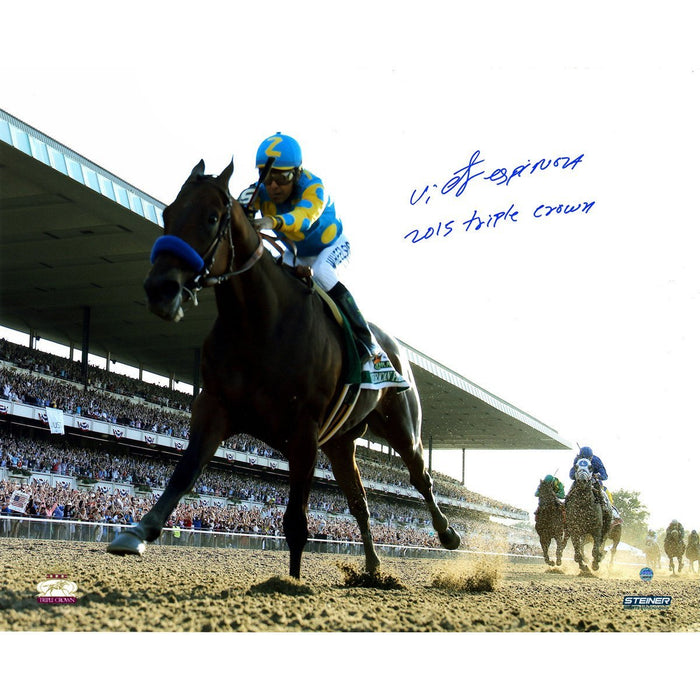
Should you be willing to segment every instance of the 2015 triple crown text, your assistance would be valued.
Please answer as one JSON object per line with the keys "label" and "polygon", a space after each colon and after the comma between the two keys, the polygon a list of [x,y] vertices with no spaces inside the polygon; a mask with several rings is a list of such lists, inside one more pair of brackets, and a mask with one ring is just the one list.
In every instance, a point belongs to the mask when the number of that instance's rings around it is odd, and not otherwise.
{"label": "2015 triple crown text", "polygon": [[[454,172],[440,188],[437,183],[414,189],[409,199],[410,206],[428,205],[434,195],[460,197],[478,182],[484,182],[497,186],[509,187],[513,181],[537,176],[550,169],[558,169],[569,174],[582,164],[584,155],[540,159],[535,162],[530,161],[510,168],[501,167],[490,169],[483,165],[485,161],[478,149],[471,156],[467,164]],[[498,211],[483,211],[471,208],[461,216],[436,222],[426,227],[413,229],[404,235],[403,239],[415,243],[435,237],[445,237],[454,232],[469,232],[514,225],[526,217],[541,219],[563,215],[589,214],[596,200],[587,199],[571,202],[542,202],[522,213],[512,201]]]}

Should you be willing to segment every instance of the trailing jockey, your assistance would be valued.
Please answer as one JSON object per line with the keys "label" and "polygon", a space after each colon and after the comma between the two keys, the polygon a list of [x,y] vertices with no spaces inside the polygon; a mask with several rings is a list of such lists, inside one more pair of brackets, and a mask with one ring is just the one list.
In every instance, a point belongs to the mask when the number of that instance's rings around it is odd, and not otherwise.
{"label": "trailing jockey", "polygon": [[595,455],[590,447],[585,446],[580,448],[578,455],[574,458],[574,462],[569,474],[571,480],[575,479],[575,473],[579,460],[584,459],[590,463],[594,490],[597,502],[603,507],[604,515],[604,521],[608,521],[608,527],[617,520],[621,520],[620,514],[613,502],[613,498],[609,491],[602,482],[608,479],[608,475],[605,467],[599,457]]}
{"label": "trailing jockey", "polygon": [[[534,495],[539,498],[540,494],[540,490],[542,483],[547,484],[551,484],[553,492],[562,509],[562,513],[565,515],[564,501],[565,495],[565,491],[563,483],[555,476],[550,474],[547,474],[538,487]],[[537,517],[539,510],[539,506],[534,513],[535,517]]]}

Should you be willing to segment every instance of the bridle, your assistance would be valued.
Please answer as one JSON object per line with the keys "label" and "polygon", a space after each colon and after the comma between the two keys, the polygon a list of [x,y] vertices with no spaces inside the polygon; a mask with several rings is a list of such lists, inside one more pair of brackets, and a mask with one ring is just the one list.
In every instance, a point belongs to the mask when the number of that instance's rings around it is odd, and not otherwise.
{"label": "bridle", "polygon": [[[215,236],[204,253],[200,255],[191,245],[179,237],[172,235],[163,235],[157,239],[151,252],[151,263],[154,263],[158,255],[164,251],[175,255],[196,270],[196,274],[189,283],[183,284],[183,290],[188,294],[194,305],[198,306],[197,293],[203,288],[216,286],[235,276],[245,273],[253,267],[262,257],[264,250],[264,236],[258,232],[259,243],[256,249],[242,266],[234,270],[235,250],[233,242],[231,222],[232,198],[230,194],[217,186],[226,199],[226,206],[224,215],[221,219]],[[220,275],[211,275],[211,270],[214,266],[218,249],[225,237],[229,239],[230,257],[227,271]],[[212,177],[201,175],[196,179],[200,182],[207,180],[216,185]]]}

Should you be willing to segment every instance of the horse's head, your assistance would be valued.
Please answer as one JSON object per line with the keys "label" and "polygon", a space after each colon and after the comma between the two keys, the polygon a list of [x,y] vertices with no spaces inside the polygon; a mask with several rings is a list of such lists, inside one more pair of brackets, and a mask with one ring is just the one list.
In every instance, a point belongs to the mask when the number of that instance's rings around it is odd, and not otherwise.
{"label": "horse's head", "polygon": [[575,482],[580,485],[587,485],[591,483],[592,479],[592,466],[590,460],[582,458],[576,462],[575,469]]}
{"label": "horse's head", "polygon": [[183,315],[182,303],[192,298],[196,303],[196,292],[203,286],[210,286],[212,277],[224,272],[226,262],[221,255],[217,255],[222,242],[231,240],[231,223],[232,207],[237,205],[232,199],[228,189],[228,182],[233,172],[233,161],[217,177],[204,175],[205,164],[202,159],[194,168],[175,199],[163,212],[164,234],[156,241],[151,254],[152,267],[144,283],[149,310],[166,320],[179,321]]}
{"label": "horse's head", "polygon": [[554,480],[541,479],[539,483],[539,488],[537,492],[540,497],[544,497],[547,501],[548,500],[554,497],[556,492],[555,491]]}

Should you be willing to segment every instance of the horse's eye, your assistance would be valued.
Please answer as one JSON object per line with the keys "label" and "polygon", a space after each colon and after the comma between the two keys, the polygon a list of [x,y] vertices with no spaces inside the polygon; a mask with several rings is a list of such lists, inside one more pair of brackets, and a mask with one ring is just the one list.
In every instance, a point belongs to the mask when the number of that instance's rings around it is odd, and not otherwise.
{"label": "horse's eye", "polygon": [[214,213],[213,213],[209,215],[208,219],[208,223],[211,225],[215,225],[218,221],[218,215]]}

